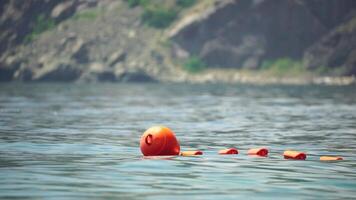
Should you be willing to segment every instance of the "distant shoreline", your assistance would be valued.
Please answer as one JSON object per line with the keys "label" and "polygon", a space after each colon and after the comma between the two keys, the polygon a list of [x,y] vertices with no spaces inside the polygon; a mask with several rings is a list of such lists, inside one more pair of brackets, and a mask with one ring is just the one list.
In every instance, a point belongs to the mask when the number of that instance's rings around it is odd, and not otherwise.
{"label": "distant shoreline", "polygon": [[356,77],[354,76],[333,77],[325,76],[316,77],[308,78],[302,78],[272,77],[260,79],[259,77],[254,77],[244,76],[233,79],[221,78],[217,78],[210,74],[206,74],[199,77],[195,75],[194,77],[190,76],[181,78],[179,80],[175,79],[171,80],[157,81],[152,82],[152,81],[145,82],[139,81],[103,81],[87,82],[80,80],[75,81],[71,82],[59,81],[21,81],[17,80],[5,81],[0,81],[0,85],[8,83],[38,83],[42,84],[51,83],[98,83],[112,83],[116,84],[125,83],[137,83],[141,84],[150,83],[174,83],[178,84],[182,83],[195,84],[241,84],[264,85],[320,85],[339,86],[343,86],[356,85]]}
{"label": "distant shoreline", "polygon": [[184,73],[180,76],[176,77],[175,80],[163,80],[163,82],[176,82],[199,83],[225,83],[229,84],[240,83],[244,83],[260,85],[269,84],[296,85],[305,85],[309,84],[322,85],[351,85],[356,84],[356,76],[327,76],[312,74],[301,75],[295,76],[275,76],[267,75],[260,71],[249,71],[229,70],[225,70],[217,69],[215,70],[207,70],[194,74],[188,73]]}

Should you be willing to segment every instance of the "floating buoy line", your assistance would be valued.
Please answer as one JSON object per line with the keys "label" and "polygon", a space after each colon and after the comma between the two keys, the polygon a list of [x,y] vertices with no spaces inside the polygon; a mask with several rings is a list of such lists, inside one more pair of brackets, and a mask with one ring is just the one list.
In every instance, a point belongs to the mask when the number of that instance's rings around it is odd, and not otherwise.
{"label": "floating buoy line", "polygon": [[[141,137],[140,143],[140,147],[141,151],[144,156],[196,156],[203,155],[203,151],[198,150],[188,151],[180,151],[180,145],[173,131],[167,127],[161,126],[155,126],[146,130]],[[308,155],[304,152],[301,152],[292,150],[286,150],[283,154],[284,159],[301,160],[306,160]],[[263,148],[253,148],[248,150],[247,154],[252,156],[267,157],[269,152],[267,148],[261,147]],[[234,148],[228,148],[217,151],[217,153],[221,155],[235,154],[239,153],[238,149]],[[336,161],[343,160],[343,158],[339,156],[321,156],[319,161]]]}

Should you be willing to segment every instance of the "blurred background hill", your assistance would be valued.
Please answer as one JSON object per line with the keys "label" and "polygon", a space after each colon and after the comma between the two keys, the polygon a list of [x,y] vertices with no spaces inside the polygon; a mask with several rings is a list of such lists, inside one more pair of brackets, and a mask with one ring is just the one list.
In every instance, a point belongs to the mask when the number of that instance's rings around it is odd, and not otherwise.
{"label": "blurred background hill", "polygon": [[280,80],[307,80],[313,77],[328,76],[336,77],[347,76],[353,77],[356,73],[356,1],[352,0],[172,0],[168,1],[160,0],[31,0],[24,1],[14,0],[3,0],[0,4],[0,81],[80,81],[143,82],[152,81],[175,82],[226,82]]}

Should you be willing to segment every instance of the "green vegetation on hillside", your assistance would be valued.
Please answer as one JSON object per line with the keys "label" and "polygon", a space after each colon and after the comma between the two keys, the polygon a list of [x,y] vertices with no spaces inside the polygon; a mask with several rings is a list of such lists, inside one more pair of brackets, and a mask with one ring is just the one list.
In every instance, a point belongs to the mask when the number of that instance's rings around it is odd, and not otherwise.
{"label": "green vegetation on hillside", "polygon": [[271,61],[265,61],[263,62],[261,67],[261,71],[273,76],[281,77],[284,76],[301,76],[310,74],[319,75],[341,76],[347,71],[347,68],[342,66],[336,67],[335,67],[320,66],[316,68],[309,71],[303,62],[294,60],[289,58],[281,58]]}
{"label": "green vegetation on hillside", "polygon": [[345,74],[348,70],[347,67],[343,66],[333,67],[321,66],[317,68],[313,71],[319,75],[324,75],[337,76],[341,76]]}
{"label": "green vegetation on hillside", "polygon": [[182,9],[187,8],[195,4],[197,0],[186,0],[164,1],[142,0],[127,0],[129,7],[133,8],[139,6],[143,8],[143,13],[141,17],[142,22],[147,25],[156,28],[162,29],[167,27],[172,24],[177,17],[179,13]]}
{"label": "green vegetation on hillside", "polygon": [[342,32],[352,33],[356,28],[356,16],[354,16],[350,21],[342,25],[337,28],[337,31]]}
{"label": "green vegetation on hillside", "polygon": [[296,61],[292,59],[288,58],[282,58],[271,61],[272,60],[265,61],[262,63],[261,70],[262,70],[272,75],[279,76],[286,76],[284,75],[292,76],[306,74],[307,72],[306,68],[301,61]]}
{"label": "green vegetation on hillside", "polygon": [[152,27],[159,28],[165,28],[167,27],[176,19],[177,15],[178,12],[176,10],[172,9],[168,9],[161,7],[149,7],[144,10],[144,12],[141,18],[144,23]]}
{"label": "green vegetation on hillside", "polygon": [[[56,25],[56,21],[55,23],[54,19],[48,17],[42,14],[38,15],[32,27],[32,31],[27,35],[25,37],[23,41],[27,43],[32,41],[38,37],[38,36],[44,32],[53,29]],[[96,19],[99,14],[100,14],[98,9],[93,9],[84,11],[80,12],[77,12],[72,18],[72,19],[77,20],[92,20]]]}
{"label": "green vegetation on hillside", "polygon": [[148,0],[127,0],[127,2],[131,8],[138,6],[144,6],[150,1]]}
{"label": "green vegetation on hillside", "polygon": [[176,3],[178,5],[184,8],[190,7],[191,6],[195,4],[196,2],[196,0],[177,0]]}
{"label": "green vegetation on hillside", "polygon": [[99,14],[99,10],[97,9],[93,9],[84,11],[80,12],[77,12],[73,17],[73,19],[78,20],[93,20],[97,18]]}
{"label": "green vegetation on hillside", "polygon": [[198,57],[196,56],[192,56],[186,60],[183,65],[183,68],[187,71],[191,73],[195,73],[200,72],[206,68],[206,67],[205,63]]}
{"label": "green vegetation on hillside", "polygon": [[56,24],[55,23],[53,19],[49,18],[42,14],[40,15],[38,15],[34,24],[32,28],[32,32],[27,35],[26,36],[24,39],[25,43],[30,42],[37,38],[40,34],[55,27]]}

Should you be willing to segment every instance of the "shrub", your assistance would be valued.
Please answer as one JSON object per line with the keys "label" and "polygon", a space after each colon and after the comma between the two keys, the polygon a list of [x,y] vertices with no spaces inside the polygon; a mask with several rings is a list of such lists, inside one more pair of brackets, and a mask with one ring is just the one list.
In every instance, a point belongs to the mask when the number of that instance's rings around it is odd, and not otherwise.
{"label": "shrub", "polygon": [[187,59],[183,66],[185,70],[192,73],[196,73],[201,71],[205,69],[206,65],[205,64],[199,57],[195,56],[191,56],[188,60]]}
{"label": "shrub", "polygon": [[35,22],[33,27],[32,28],[32,32],[25,37],[25,42],[30,42],[34,40],[36,38],[42,33],[55,27],[55,23],[54,20],[43,15],[38,15]]}
{"label": "shrub", "polygon": [[196,3],[196,0],[177,0],[176,3],[177,5],[183,7],[183,8],[187,8],[190,7]]}
{"label": "shrub", "polygon": [[306,72],[306,69],[302,62],[293,60],[289,58],[282,58],[272,61],[271,60],[263,62],[262,65],[261,69],[269,72],[275,75],[298,75]]}
{"label": "shrub", "polygon": [[327,75],[336,76],[340,76],[344,75],[347,71],[347,67],[343,66],[332,67],[324,66],[320,66],[316,68],[315,67],[314,72],[315,72],[320,75]]}
{"label": "shrub", "polygon": [[148,4],[149,0],[127,0],[127,2],[130,8],[132,8],[138,6],[144,6]]}
{"label": "shrub", "polygon": [[75,14],[73,17],[73,19],[78,20],[92,20],[96,19],[99,13],[99,11],[94,9],[93,10],[89,10],[80,12]]}
{"label": "shrub", "polygon": [[141,16],[141,21],[149,26],[157,28],[165,28],[169,26],[177,17],[179,12],[183,9],[191,6],[195,4],[197,0],[183,0],[167,1],[168,3],[164,2],[147,0],[126,0],[126,1],[131,8],[138,6],[142,7],[144,10],[142,15]]}
{"label": "shrub", "polygon": [[127,0],[127,2],[130,8],[131,7],[132,8],[138,6],[140,4],[140,0]]}
{"label": "shrub", "polygon": [[144,23],[150,26],[157,28],[165,28],[167,27],[176,19],[177,15],[177,11],[173,9],[168,9],[161,7],[146,7],[142,16],[142,18],[141,18]]}

